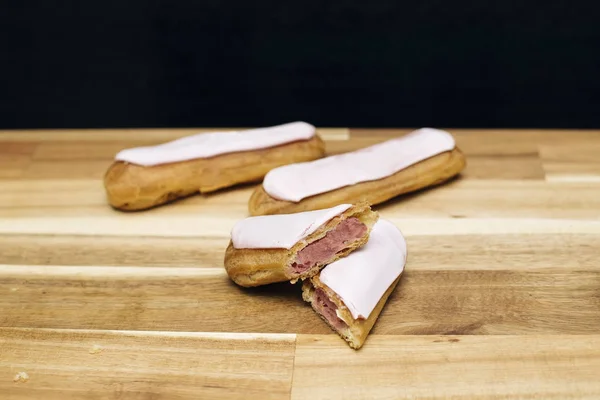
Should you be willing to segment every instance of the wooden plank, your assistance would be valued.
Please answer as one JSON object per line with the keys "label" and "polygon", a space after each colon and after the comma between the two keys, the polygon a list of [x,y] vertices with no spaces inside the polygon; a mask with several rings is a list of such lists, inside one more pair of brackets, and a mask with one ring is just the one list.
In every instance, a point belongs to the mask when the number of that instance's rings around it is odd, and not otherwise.
{"label": "wooden plank", "polygon": [[[206,237],[229,238],[232,227],[238,221],[248,215],[244,207],[231,207],[230,215],[219,214],[216,208],[208,208],[186,213],[129,214],[119,215],[116,211],[107,216],[85,216],[86,208],[65,216],[43,216],[14,218],[10,216],[0,218],[0,235],[62,235],[167,237]],[[467,218],[459,213],[450,218],[441,218],[411,217],[384,207],[381,212],[382,217],[390,220],[398,226],[405,235],[438,235],[523,234],[553,233],[570,234],[600,234],[600,220],[551,219],[535,218]]]}
{"label": "wooden plank", "polygon": [[[142,141],[113,141],[99,140],[97,141],[73,141],[69,142],[61,141],[47,141],[41,142],[32,158],[37,161],[70,161],[77,160],[85,162],[91,160],[101,160],[111,162],[119,151],[127,148],[141,146],[150,146],[158,143],[152,140]],[[103,136],[97,136],[98,140]]]}
{"label": "wooden plank", "polygon": [[[297,333],[330,333],[329,329],[301,299],[300,285],[280,284],[251,289],[240,288],[230,281],[222,268],[69,267],[19,266],[0,266],[0,326],[6,327],[186,331]],[[510,271],[510,260],[506,260],[506,270],[442,270],[411,270],[410,263],[399,285],[392,295],[373,332],[379,334],[528,334],[545,333],[588,334],[597,332],[600,315],[598,296],[600,273],[597,269],[551,269],[520,271],[517,265]]]}
{"label": "wooden plank", "polygon": [[[123,141],[146,142],[152,141],[156,143],[168,141],[197,133],[208,132],[251,129],[253,127],[222,127],[216,128],[205,127],[201,128],[146,128],[124,129],[66,129],[54,130],[50,129],[44,130],[0,130],[0,141],[21,142],[64,142],[89,141],[94,142],[101,138],[105,141]],[[349,129],[344,127],[335,127],[325,128],[317,127],[317,132],[324,138],[328,140],[347,140],[349,137]]]}
{"label": "wooden plank", "polygon": [[[531,179],[541,179],[544,175],[537,156],[538,143],[557,143],[553,146],[562,146],[563,140],[551,133],[529,132],[469,132],[459,130],[454,132],[459,146],[468,156],[470,161],[464,175],[471,178],[512,179],[516,178]],[[83,134],[71,133],[67,136],[73,140],[42,141],[34,155],[35,162],[23,177],[27,179],[52,179],[60,177],[69,177],[73,179],[88,178],[100,179],[116,152],[124,148],[140,145],[148,145],[156,142],[151,140],[140,141],[140,137],[145,137],[142,130],[138,136],[131,134],[124,137],[138,137],[123,141],[123,135],[114,137],[121,140],[106,141],[105,136],[95,135],[96,141],[84,138]],[[329,129],[323,136],[328,140],[327,147],[328,154],[335,154],[354,150],[380,142],[389,138],[378,133],[371,135],[359,135],[352,140],[348,140],[347,129]],[[600,136],[591,131],[572,135],[580,142],[575,141],[577,146],[586,146],[587,141],[600,145]],[[60,139],[62,135],[55,133],[52,137]],[[78,161],[78,168],[73,168],[73,161]],[[398,135],[403,134],[405,130],[398,130]],[[510,157],[504,161],[502,157]],[[550,166],[550,172],[555,168]],[[100,142],[99,137],[105,138]],[[113,138],[113,133],[108,138]]]}
{"label": "wooden plank", "polygon": [[[229,241],[229,237],[169,237],[46,235],[0,235],[0,264],[35,265],[93,266],[97,265],[116,266],[219,268],[223,265],[223,253]],[[499,270],[588,269],[596,268],[600,261],[600,234],[540,233],[541,234],[453,235],[451,239],[447,235],[407,236],[409,255],[409,266],[411,270]]]}
{"label": "wooden plank", "polygon": [[517,271],[553,269],[594,270],[600,263],[600,235],[559,233],[549,234],[537,234],[468,235],[440,236],[407,236],[409,250],[407,267],[412,271],[421,270],[476,270],[480,271],[491,270],[510,270]]}
{"label": "wooden plank", "polygon": [[229,237],[147,237],[125,236],[88,236],[66,235],[0,235],[0,264],[87,266],[103,265],[112,266],[131,266],[160,267],[164,266],[198,268],[219,268],[223,266],[224,251],[229,243]]}
{"label": "wooden plank", "polygon": [[[119,399],[123,398],[150,399],[197,399],[201,398],[228,399],[242,398],[253,399],[288,399],[290,394],[295,341],[295,335],[218,334],[196,333],[78,331],[31,329],[0,329],[0,391],[3,399],[14,400],[39,398],[44,400],[83,399]],[[13,377],[20,372],[25,372],[29,378],[26,382],[13,382]]]}
{"label": "wooden plank", "polygon": [[23,143],[8,141],[0,141],[0,179],[4,179],[17,178],[21,177],[31,162],[31,157],[37,147],[37,143]]}
{"label": "wooden plank", "polygon": [[64,129],[24,130],[0,130],[0,140],[4,141],[23,142],[51,142],[98,141],[98,138],[108,141],[114,141],[129,140],[142,142],[153,141],[167,141],[190,135],[195,133],[224,130],[229,130],[226,128],[171,128],[145,129]]}
{"label": "wooden plank", "polygon": [[430,188],[416,193],[398,197],[376,207],[383,212],[389,210],[398,216],[415,217],[443,217],[454,216],[476,218],[493,218],[497,217],[516,218],[548,218],[589,219],[596,220],[600,219],[600,196],[597,195],[600,190],[600,184],[581,183],[557,184],[533,180],[479,180],[457,179],[442,186]]}
{"label": "wooden plank", "polygon": [[595,141],[591,140],[586,142],[577,142],[562,144],[548,144],[540,146],[540,153],[547,178],[550,181],[573,182],[600,182],[600,134],[599,139]]}
{"label": "wooden plank", "polygon": [[[89,178],[101,178],[118,150],[139,145],[149,145],[155,143],[150,141],[136,143],[135,141],[81,141],[69,142],[61,141],[47,141],[40,143],[33,157],[34,163],[27,171],[23,178],[30,179],[45,179],[68,178],[74,179]],[[532,144],[522,151],[515,153],[514,146],[505,148],[499,151],[497,142],[491,147],[497,151],[490,153],[486,147],[486,143],[479,140],[472,140],[468,137],[462,140],[467,146],[460,146],[473,161],[473,166],[466,169],[465,175],[477,179],[484,177],[490,179],[529,178],[543,178],[543,172],[537,158],[537,148]],[[388,138],[375,136],[358,138],[350,141],[343,132],[334,131],[326,136],[327,140],[326,146],[328,154],[337,154],[362,148],[382,141]],[[511,156],[509,162],[503,162],[501,157]],[[74,162],[78,164],[78,168],[73,168]]]}
{"label": "wooden plank", "polygon": [[19,154],[0,154],[0,179],[5,179],[18,178],[22,177],[27,169],[31,162],[31,158],[29,155]]}
{"label": "wooden plank", "polygon": [[22,179],[59,179],[63,178],[70,179],[102,179],[107,169],[112,162],[108,160],[56,160],[52,161],[38,161],[32,162],[22,176]]}
{"label": "wooden plank", "polygon": [[393,336],[371,336],[359,352],[351,351],[338,337],[298,335],[292,391],[292,399],[371,399],[375,398],[480,399],[595,399],[600,397],[600,382],[597,378],[600,367],[600,335],[578,336]]}
{"label": "wooden plank", "polygon": [[[114,141],[107,140],[106,135],[99,134],[94,137],[96,141],[79,139],[71,141],[60,140],[56,141],[45,140],[39,143],[33,155],[33,159],[37,161],[69,161],[76,160],[84,162],[91,160],[99,160],[112,161],[117,153],[122,150],[128,148],[142,146],[149,146],[161,143],[161,141],[153,140],[144,136],[140,138],[132,135],[125,135]],[[334,142],[347,141],[349,137],[348,129],[344,128],[335,129],[331,128],[324,131],[320,136],[325,140]],[[27,143],[17,143],[16,144],[23,146],[30,145]]]}
{"label": "wooden plank", "polygon": [[1,135],[0,137],[0,157],[6,155],[10,154],[17,155],[15,154],[24,155],[33,155],[39,145],[36,143],[26,143],[10,141],[5,141]]}
{"label": "wooden plank", "polygon": [[[600,198],[597,194],[600,189],[600,182],[556,183],[532,180],[481,180],[459,179],[443,185],[398,197],[374,208],[398,217],[411,218],[446,218],[450,217],[471,218],[523,218],[600,219]],[[71,190],[68,178],[41,185],[42,180],[36,180],[31,186],[25,182],[0,181],[0,216],[12,217],[19,216],[40,215],[39,208],[53,208],[51,216],[65,216],[77,214],[77,206],[98,206],[98,214],[86,212],[89,217],[109,217],[122,220],[143,219],[149,216],[190,214],[195,215],[209,214],[234,215],[240,218],[247,216],[247,203],[255,185],[248,185],[218,192],[211,195],[198,195],[152,210],[139,213],[123,213],[112,210],[105,202],[104,190],[100,181],[73,181]],[[60,186],[64,190],[57,190],[56,182],[61,182]],[[24,210],[28,208],[37,208],[38,210]],[[0,219],[0,232],[3,223]]]}
{"label": "wooden plank", "polygon": [[299,285],[281,284],[249,290],[238,287],[229,280],[223,268],[155,268],[133,267],[37,267],[21,266],[0,266],[0,327],[24,327],[96,329],[182,331],[295,333],[297,329],[319,333],[328,333],[327,328],[318,323],[318,318],[302,300]]}
{"label": "wooden plank", "polygon": [[542,163],[537,153],[530,153],[523,155],[482,156],[472,155],[468,156],[467,165],[461,175],[462,179],[492,179],[496,180],[500,179],[517,180],[515,179],[526,180],[544,180],[546,176]]}
{"label": "wooden plank", "polygon": [[[241,185],[209,194],[197,195],[166,205],[139,213],[125,213],[115,211],[108,205],[102,179],[42,179],[40,180],[0,180],[0,216],[42,216],[50,214],[55,215],[78,215],[80,209],[85,209],[85,215],[107,216],[144,215],[195,213],[201,210],[219,207],[221,211],[225,208],[242,208],[247,211],[248,200],[256,184]],[[7,210],[15,210],[14,215]]]}

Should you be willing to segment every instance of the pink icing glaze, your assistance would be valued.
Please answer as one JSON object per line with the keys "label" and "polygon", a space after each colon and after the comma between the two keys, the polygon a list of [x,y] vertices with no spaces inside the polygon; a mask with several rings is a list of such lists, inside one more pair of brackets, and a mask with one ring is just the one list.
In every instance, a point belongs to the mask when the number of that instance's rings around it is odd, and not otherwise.
{"label": "pink icing glaze", "polygon": [[397,227],[389,221],[380,218],[372,229],[368,243],[359,249],[327,266],[320,272],[320,281],[336,293],[344,303],[351,313],[354,319],[367,319],[385,292],[403,271],[405,265],[407,252],[406,241]]}
{"label": "pink icing glaze", "polygon": [[331,208],[320,210],[299,213],[250,217],[240,221],[233,227],[231,235],[233,246],[238,249],[245,248],[282,248],[289,249],[301,240],[313,233],[321,226],[333,218],[348,210],[352,205],[348,204],[343,204]]}
{"label": "pink icing glaze", "polygon": [[440,130],[428,128],[422,128],[402,137],[390,140],[353,152],[327,157],[316,161],[293,164],[276,168],[270,171],[264,178],[263,186],[266,192],[275,199],[296,202],[308,197],[362,182],[382,179],[423,160],[455,148],[455,142],[452,136],[447,132]]}
{"label": "pink icing glaze", "polygon": [[202,158],[207,158],[228,153],[261,149],[312,138],[315,134],[315,127],[305,122],[295,122],[277,126],[241,131],[234,131],[202,133],[182,138],[166,143],[154,146],[141,147],[122,150],[116,155],[115,160],[145,166],[151,166]]}

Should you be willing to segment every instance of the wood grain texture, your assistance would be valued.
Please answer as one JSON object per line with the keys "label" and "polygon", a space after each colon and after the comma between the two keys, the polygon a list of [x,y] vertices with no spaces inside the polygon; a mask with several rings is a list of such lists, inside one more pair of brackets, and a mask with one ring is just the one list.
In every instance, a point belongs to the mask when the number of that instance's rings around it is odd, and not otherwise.
{"label": "wood grain texture", "polygon": [[[194,268],[219,267],[223,261],[223,252],[229,241],[229,237],[214,237],[104,236],[35,234],[27,235],[14,235],[0,235],[0,252],[6,264],[29,265],[94,266],[126,266]],[[509,268],[521,271],[540,269],[562,269],[577,268],[592,269],[598,266],[597,247],[590,245],[598,236],[588,233],[549,232],[533,234],[518,234],[512,233],[479,235],[475,234],[454,235],[450,244],[447,235],[406,235],[410,251],[410,270],[505,270]]]}
{"label": "wood grain texture", "polygon": [[[120,213],[107,206],[101,179],[115,152],[126,147],[162,142],[200,131],[196,129],[149,129],[141,130],[37,131],[0,131],[0,399],[76,399],[316,398],[595,399],[600,397],[600,208],[600,131],[524,130],[451,130],[469,163],[460,178],[440,187],[397,198],[374,208],[397,225],[407,237],[409,253],[406,271],[361,351],[355,352],[333,333],[301,298],[299,285],[281,284],[247,290],[230,283],[223,268],[223,256],[233,224],[248,215],[247,203],[255,185],[244,185],[209,195],[194,196],[156,209],[138,213]],[[321,130],[330,154],[357,149],[406,133],[409,129],[380,130],[335,128]],[[21,371],[30,378],[14,380]]]}
{"label": "wood grain texture", "polygon": [[[0,293],[6,293],[0,301],[0,327],[33,327],[54,328],[179,331],[300,333],[328,333],[327,329],[304,303],[298,302],[300,287],[285,283],[252,289],[243,289],[231,283],[221,267],[210,268],[78,267],[13,266],[0,266]],[[520,271],[516,270],[444,270],[438,266],[437,270],[407,270],[375,326],[372,333],[417,334],[505,334],[550,333],[589,334],[597,331],[600,320],[600,270],[579,271],[557,269]],[[249,318],[238,318],[241,309]]]}
{"label": "wood grain texture", "polygon": [[600,391],[600,381],[596,378],[600,367],[600,335],[575,336],[376,336],[358,353],[335,345],[335,337],[299,335],[297,340],[292,393],[291,399],[328,399],[332,398],[355,399],[373,398],[384,399],[410,398],[461,399],[595,399]]}
{"label": "wood grain texture", "polygon": [[[0,361],[0,391],[3,399],[11,400],[24,399],[159,399],[238,398],[251,397],[269,399],[287,399],[290,394],[295,343],[295,335],[239,335],[184,332],[158,335],[151,332],[78,331],[27,329],[0,329],[0,360],[12,360],[10,364]],[[10,379],[20,372],[28,373],[29,381],[15,383]]]}

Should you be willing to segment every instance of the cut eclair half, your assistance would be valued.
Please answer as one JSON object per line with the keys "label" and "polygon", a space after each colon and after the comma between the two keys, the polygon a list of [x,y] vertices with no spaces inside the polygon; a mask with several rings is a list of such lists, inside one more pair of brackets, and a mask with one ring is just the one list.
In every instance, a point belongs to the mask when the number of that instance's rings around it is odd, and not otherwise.
{"label": "cut eclair half", "polygon": [[240,286],[249,287],[287,281],[292,283],[312,277],[324,266],[346,256],[366,243],[372,227],[378,219],[378,215],[366,202],[354,205],[342,204],[331,208],[301,213],[251,217],[238,222],[232,230],[230,242],[225,253],[224,264],[229,277]]}
{"label": "cut eclair half", "polygon": [[303,282],[303,299],[311,304],[317,314],[354,349],[361,348],[389,298],[399,281],[406,262],[406,243],[400,231],[389,221],[380,219],[374,226],[366,245],[344,258],[330,264],[321,270],[319,274]]}

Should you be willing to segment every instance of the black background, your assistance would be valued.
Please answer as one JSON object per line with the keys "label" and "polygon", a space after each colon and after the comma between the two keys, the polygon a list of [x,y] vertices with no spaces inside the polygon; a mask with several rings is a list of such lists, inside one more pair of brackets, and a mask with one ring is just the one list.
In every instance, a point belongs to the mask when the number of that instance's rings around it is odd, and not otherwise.
{"label": "black background", "polygon": [[125,0],[121,1],[2,1],[0,16],[0,128],[175,127],[202,126],[265,126],[301,119],[320,126],[383,127],[511,127],[600,128],[600,17],[594,2],[472,1],[270,1],[266,2],[202,0],[163,1]]}

